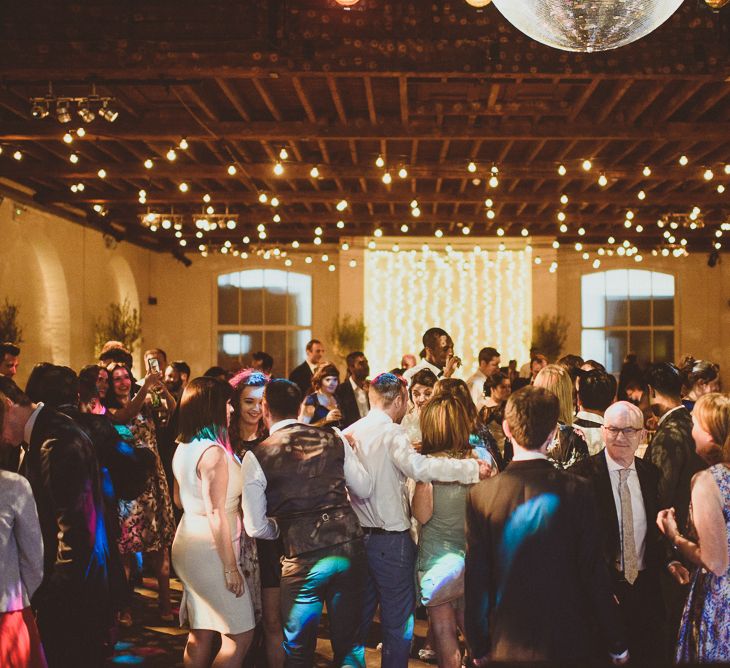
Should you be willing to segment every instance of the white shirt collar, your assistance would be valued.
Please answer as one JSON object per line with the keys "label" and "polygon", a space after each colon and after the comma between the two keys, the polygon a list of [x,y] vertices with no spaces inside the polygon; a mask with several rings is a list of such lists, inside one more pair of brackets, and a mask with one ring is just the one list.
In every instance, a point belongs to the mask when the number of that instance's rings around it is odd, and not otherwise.
{"label": "white shirt collar", "polygon": [[279,430],[285,427],[298,423],[297,419],[291,418],[281,420],[271,425],[269,429],[269,433],[270,435]]}
{"label": "white shirt collar", "polygon": [[515,448],[515,453],[512,461],[524,461],[539,460],[541,459],[546,460],[548,459],[546,455],[536,450],[531,450],[519,449]]}
{"label": "white shirt collar", "polygon": [[598,414],[582,410],[581,410],[576,414],[576,418],[580,419],[584,419],[588,421],[592,421],[600,424],[604,424],[604,417]]}
{"label": "white shirt collar", "polygon": [[349,381],[353,389],[356,393],[359,392],[364,392],[364,391],[354,380],[352,376],[349,376]]}
{"label": "white shirt collar", "polygon": [[309,360],[306,360],[306,362],[312,372],[313,373],[314,373],[318,365],[316,364],[311,363]]}
{"label": "white shirt collar", "polygon": [[616,471],[625,470],[623,469],[628,468],[631,470],[636,471],[635,458],[634,459],[629,467],[624,467],[623,465],[613,460],[608,452],[608,448],[604,448],[604,451],[609,472]]}
{"label": "white shirt collar", "polygon": [[41,402],[39,402],[27,421],[25,425],[24,432],[24,439],[25,443],[30,444],[32,433],[33,428],[39,413],[45,405]]}
{"label": "white shirt collar", "polygon": [[680,409],[685,408],[684,405],[680,404],[680,405],[673,408],[668,411],[663,415],[662,415],[657,424],[657,426],[661,425],[670,414]]}
{"label": "white shirt collar", "polygon": [[386,413],[382,410],[378,408],[372,407],[369,411],[366,417],[371,421],[380,422],[384,424],[392,423],[393,421],[391,417]]}

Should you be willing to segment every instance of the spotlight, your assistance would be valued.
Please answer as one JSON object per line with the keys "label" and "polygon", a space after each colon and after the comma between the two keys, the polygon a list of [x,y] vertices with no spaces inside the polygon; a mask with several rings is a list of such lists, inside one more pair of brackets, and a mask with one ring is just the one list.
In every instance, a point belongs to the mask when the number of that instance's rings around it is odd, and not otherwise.
{"label": "spotlight", "polygon": [[84,100],[79,102],[78,109],[77,111],[79,115],[85,123],[91,123],[95,119],[96,115],[92,109],[90,108],[88,100]]}
{"label": "spotlight", "polygon": [[66,100],[58,100],[56,106],[56,116],[58,121],[64,124],[69,123],[72,119],[69,102]]}
{"label": "spotlight", "polygon": [[103,105],[99,111],[99,115],[105,120],[110,123],[115,121],[119,115],[117,111],[115,111],[108,107],[108,103],[106,100]]}
{"label": "spotlight", "polygon": [[46,118],[49,114],[48,102],[43,99],[37,99],[33,101],[31,109],[31,113],[33,117],[37,119],[41,119]]}

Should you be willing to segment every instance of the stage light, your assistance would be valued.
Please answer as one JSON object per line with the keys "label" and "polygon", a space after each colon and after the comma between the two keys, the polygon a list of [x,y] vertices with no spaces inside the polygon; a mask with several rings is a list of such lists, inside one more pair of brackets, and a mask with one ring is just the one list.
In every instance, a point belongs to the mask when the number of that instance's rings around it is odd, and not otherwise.
{"label": "stage light", "polygon": [[56,116],[58,121],[63,124],[68,123],[72,120],[72,116],[70,110],[70,104],[68,100],[59,99],[56,104]]}
{"label": "stage light", "polygon": [[34,118],[39,119],[46,118],[49,114],[49,106],[47,101],[42,99],[37,99],[33,101],[31,109],[31,114]]}
{"label": "stage light", "polygon": [[77,112],[82,119],[86,123],[91,123],[95,119],[96,115],[90,107],[88,100],[84,100],[79,102]]}
{"label": "stage light", "polygon": [[111,109],[108,105],[108,101],[104,101],[103,105],[99,111],[99,115],[108,122],[114,122],[118,118],[119,114],[118,112]]}

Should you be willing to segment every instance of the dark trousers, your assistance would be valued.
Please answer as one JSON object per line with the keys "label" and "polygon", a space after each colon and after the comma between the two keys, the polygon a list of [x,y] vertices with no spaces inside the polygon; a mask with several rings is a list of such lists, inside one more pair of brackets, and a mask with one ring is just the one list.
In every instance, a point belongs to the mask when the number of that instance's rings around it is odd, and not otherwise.
{"label": "dark trousers", "polygon": [[358,632],[359,648],[364,662],[364,648],[375,612],[379,602],[382,636],[381,667],[386,668],[403,668],[407,666],[414,629],[415,591],[415,564],[416,548],[409,531],[390,534],[369,534],[365,536],[368,565],[368,573],[361,624]]}
{"label": "dark trousers", "polygon": [[619,602],[619,608],[627,634],[629,650],[632,662],[639,665],[655,662],[664,662],[668,660],[666,649],[667,645],[665,615],[659,574],[657,570],[648,569],[640,572],[636,581],[632,584],[617,578],[614,582],[614,591]]}
{"label": "dark trousers", "polygon": [[288,668],[313,666],[318,627],[325,602],[327,607],[331,641],[334,655],[333,665],[364,668],[365,664],[356,653],[356,635],[363,603],[363,594],[367,568],[364,546],[361,539],[293,558],[285,558],[282,562],[282,573],[280,595],[284,636],[285,664]]}

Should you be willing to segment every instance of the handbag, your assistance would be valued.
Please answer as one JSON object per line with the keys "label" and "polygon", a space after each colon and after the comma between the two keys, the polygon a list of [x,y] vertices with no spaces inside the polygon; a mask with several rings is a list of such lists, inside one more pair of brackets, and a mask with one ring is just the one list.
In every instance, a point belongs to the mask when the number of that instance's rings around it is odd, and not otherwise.
{"label": "handbag", "polygon": [[458,599],[464,595],[464,582],[465,560],[464,555],[457,553],[447,553],[442,556],[427,570],[418,572],[418,578],[421,595],[421,601],[424,606],[437,606]]}

